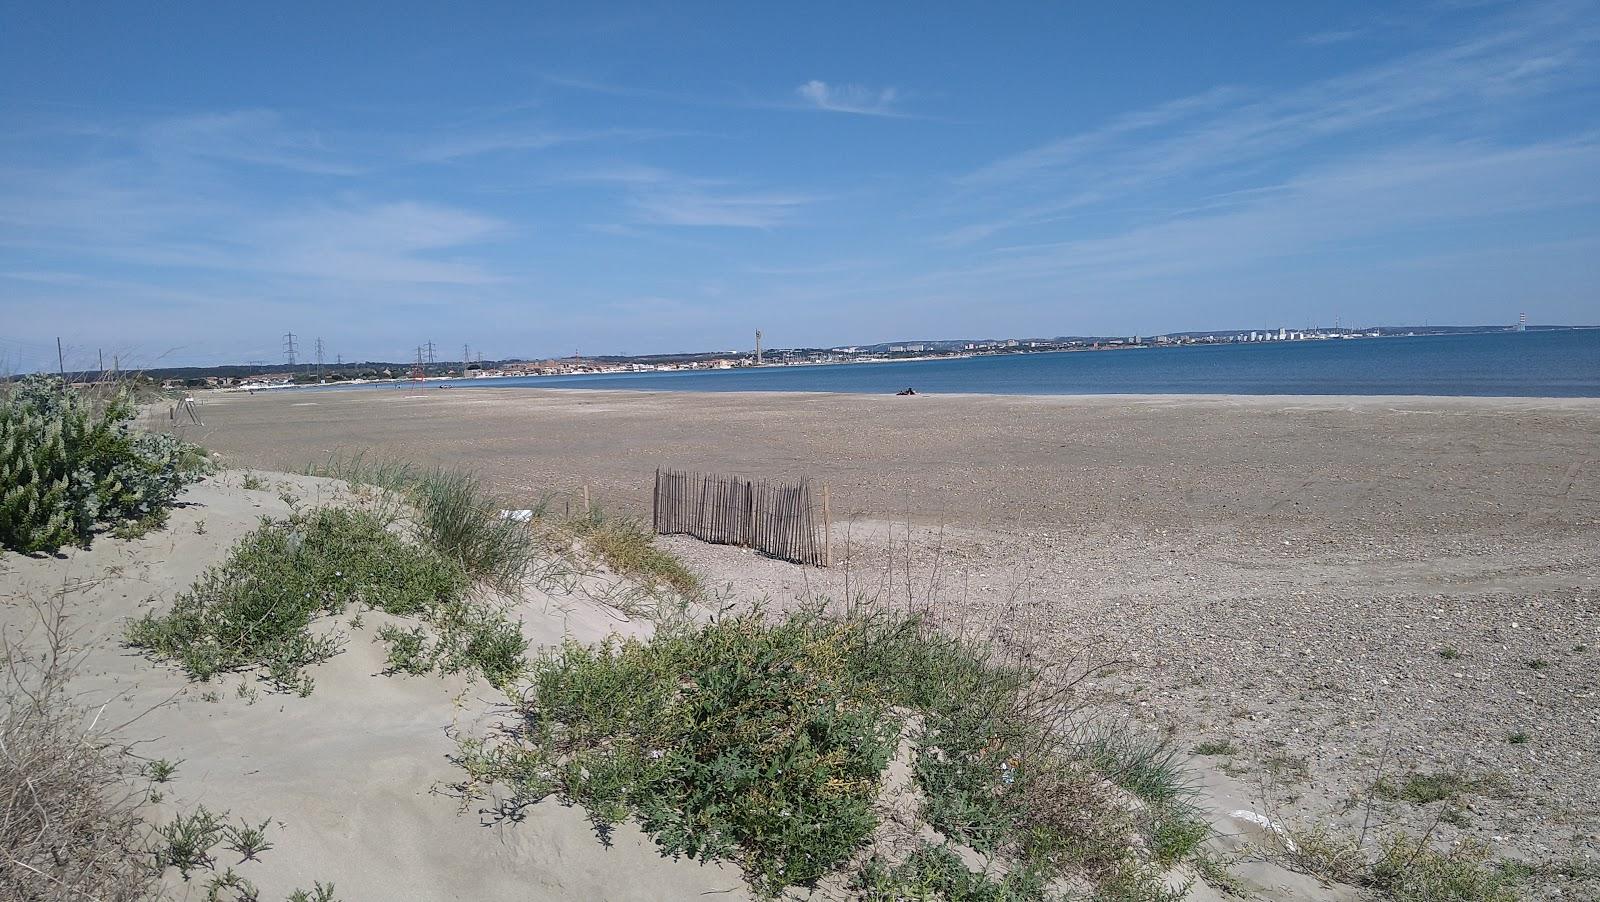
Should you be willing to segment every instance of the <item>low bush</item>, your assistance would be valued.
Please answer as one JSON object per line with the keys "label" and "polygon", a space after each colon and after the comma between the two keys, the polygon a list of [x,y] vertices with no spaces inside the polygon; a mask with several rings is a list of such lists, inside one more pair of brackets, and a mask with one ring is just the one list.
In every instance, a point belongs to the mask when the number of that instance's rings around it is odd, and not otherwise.
{"label": "low bush", "polygon": [[26,552],[55,552],[65,545],[89,545],[96,526],[135,522],[158,527],[181,490],[210,468],[203,451],[168,434],[137,432],[130,427],[137,410],[129,395],[119,392],[96,404],[70,385],[55,377],[29,376],[14,384],[0,401],[0,547]]}
{"label": "low bush", "polygon": [[[914,618],[868,615],[833,618],[805,612],[774,622],[754,612],[704,624],[667,626],[651,641],[615,641],[593,648],[570,644],[533,664],[520,735],[461,740],[466,795],[484,795],[494,783],[510,788],[512,808],[555,794],[582,805],[601,829],[634,816],[668,854],[737,859],[757,890],[770,895],[839,870],[860,853],[878,826],[875,804],[884,771],[909,723],[915,776],[925,802],[921,815],[948,837],[1006,858],[1017,877],[1000,883],[957,871],[944,853],[930,849],[900,865],[876,864],[857,876],[859,885],[890,896],[909,886],[941,887],[947,898],[1037,899],[1055,876],[1080,875],[1123,898],[1161,898],[1158,870],[1192,852],[1209,831],[1187,806],[1187,782],[1169,746],[1123,738],[1090,746],[1055,732],[1065,697],[1040,685],[1038,671],[996,660],[988,647],[946,636]],[[1115,783],[1120,778],[1145,796],[1137,814]]]}
{"label": "low bush", "polygon": [[313,637],[308,628],[316,616],[341,612],[351,603],[401,615],[428,615],[443,606],[459,602],[467,587],[467,576],[452,562],[402,540],[369,512],[332,507],[297,513],[284,521],[268,520],[238,543],[223,563],[206,571],[164,614],[149,613],[129,626],[129,643],[180,664],[192,677],[204,681],[219,673],[259,667],[275,686],[310,691],[301,669],[338,653],[339,639],[333,636]]}
{"label": "low bush", "polygon": [[768,629],[753,617],[740,617],[644,642],[631,640],[588,647],[572,643],[534,665],[527,745],[465,745],[463,760],[479,780],[507,779],[525,802],[556,792],[583,805],[601,830],[635,815],[667,854],[707,858],[737,857],[756,886],[771,891],[816,880],[853,854],[876,824],[872,811],[878,780],[899,738],[885,701],[855,691],[853,675],[843,668],[831,633],[800,620]]}

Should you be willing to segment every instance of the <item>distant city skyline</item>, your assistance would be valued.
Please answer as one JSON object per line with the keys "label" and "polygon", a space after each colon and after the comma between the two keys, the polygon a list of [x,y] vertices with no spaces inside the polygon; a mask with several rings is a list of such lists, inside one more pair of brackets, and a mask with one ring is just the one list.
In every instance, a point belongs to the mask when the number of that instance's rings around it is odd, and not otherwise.
{"label": "distant city skyline", "polygon": [[1166,4],[936,6],[894,11],[874,5],[533,8],[281,4],[153,9],[0,4],[0,370],[56,369],[58,335],[70,369],[89,369],[100,353],[143,367],[283,360],[285,333],[298,335],[300,357],[407,361],[423,341],[493,359],[750,348],[756,327],[779,347],[829,347],[931,336],[1151,335],[1190,331],[1399,323],[1600,323],[1600,3],[1590,0],[1524,2],[1233,6],[1228,15]]}

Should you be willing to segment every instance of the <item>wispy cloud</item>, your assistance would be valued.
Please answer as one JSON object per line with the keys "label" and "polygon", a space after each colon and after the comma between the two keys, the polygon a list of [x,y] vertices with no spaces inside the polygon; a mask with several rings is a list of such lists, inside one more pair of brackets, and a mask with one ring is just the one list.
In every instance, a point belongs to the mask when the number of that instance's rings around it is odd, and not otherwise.
{"label": "wispy cloud", "polygon": [[897,117],[906,115],[894,108],[900,96],[894,87],[874,88],[854,84],[832,85],[820,80],[811,80],[796,88],[796,94],[804,104],[819,110],[862,115]]}
{"label": "wispy cloud", "polygon": [[182,157],[265,166],[318,175],[356,175],[361,169],[338,157],[315,132],[291,127],[280,113],[270,110],[252,109],[164,118],[145,125],[137,132],[146,152],[161,158]]}
{"label": "wispy cloud", "polygon": [[804,194],[777,192],[748,192],[683,189],[663,191],[649,191],[636,196],[632,202],[634,221],[651,225],[764,229],[792,223],[800,210],[816,199]]}
{"label": "wispy cloud", "polygon": [[457,209],[413,202],[393,202],[377,204],[321,207],[287,213],[254,229],[248,237],[246,259],[252,259],[256,267],[276,273],[347,282],[475,285],[501,281],[478,263],[445,258],[440,255],[485,243],[506,230],[506,225],[496,219]]}
{"label": "wispy cloud", "polygon": [[1052,222],[1082,210],[1136,209],[1147,204],[1151,190],[1175,188],[1215,192],[1248,186],[1261,166],[1278,165],[1292,152],[1310,155],[1345,152],[1345,142],[1392,142],[1428,129],[1449,128],[1462,116],[1513,118],[1521,113],[1520,101],[1577,84],[1593,76],[1592,52],[1600,42],[1600,28],[1564,4],[1519,13],[1471,37],[1278,93],[1224,86],[1116,118],[1107,124],[996,160],[956,180],[968,197],[968,209],[1003,208],[993,216],[979,216],[945,233],[945,242],[960,244],[985,240],[1010,230]]}
{"label": "wispy cloud", "polygon": [[1592,137],[1511,148],[1474,145],[1421,145],[1329,165],[1302,174],[1231,208],[1164,219],[1092,236],[994,249],[982,263],[947,269],[938,278],[980,281],[1069,279],[1076,287],[1145,284],[1218,273],[1259,271],[1263,265],[1298,257],[1335,260],[1350,247],[1364,248],[1362,256],[1404,255],[1408,244],[1426,247],[1439,233],[1495,225],[1504,231],[1508,219],[1542,211],[1580,208],[1600,202],[1600,142]]}
{"label": "wispy cloud", "polygon": [[681,131],[635,128],[615,128],[584,130],[553,129],[532,126],[520,128],[504,127],[459,134],[425,142],[411,153],[412,158],[421,162],[448,162],[489,154],[540,151],[567,145],[616,141],[629,142],[681,136],[687,133]]}
{"label": "wispy cloud", "polygon": [[1365,33],[1362,29],[1349,28],[1351,29],[1337,29],[1314,33],[1300,39],[1300,43],[1312,46],[1327,46],[1345,43],[1356,39]]}

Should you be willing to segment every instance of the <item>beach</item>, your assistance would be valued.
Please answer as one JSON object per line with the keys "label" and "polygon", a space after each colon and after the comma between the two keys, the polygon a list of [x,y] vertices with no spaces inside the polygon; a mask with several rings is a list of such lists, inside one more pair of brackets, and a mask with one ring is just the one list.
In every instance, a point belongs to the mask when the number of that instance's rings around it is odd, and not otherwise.
{"label": "beach", "polygon": [[521,503],[576,504],[585,485],[598,505],[617,513],[647,517],[656,467],[811,480],[831,495],[836,566],[821,571],[676,536],[664,541],[731,600],[783,606],[856,596],[915,607],[935,599],[947,618],[1021,642],[1056,660],[1105,664],[1083,688],[1099,709],[1195,740],[1224,743],[1231,753],[1201,760],[1228,791],[1252,794],[1291,820],[1362,818],[1358,805],[1379,779],[1450,772],[1482,781],[1455,823],[1438,823],[1439,806],[1381,804],[1382,821],[1477,839],[1531,859],[1559,859],[1593,849],[1600,826],[1593,737],[1600,726],[1595,671],[1600,658],[1600,455],[1600,401],[1575,399],[893,396],[404,389],[390,391],[207,395],[202,426],[184,431],[234,464],[293,470],[351,453],[472,467]]}

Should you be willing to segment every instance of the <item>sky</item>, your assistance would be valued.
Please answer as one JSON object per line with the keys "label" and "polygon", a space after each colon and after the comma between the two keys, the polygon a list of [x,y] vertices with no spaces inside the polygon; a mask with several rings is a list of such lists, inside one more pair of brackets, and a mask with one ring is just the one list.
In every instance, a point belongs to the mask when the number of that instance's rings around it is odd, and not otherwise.
{"label": "sky", "polygon": [[1014,337],[1375,324],[1559,323],[1600,323],[1600,0],[1183,4],[1155,2],[697,4],[104,3],[0,1],[0,370],[55,369],[58,336],[70,370],[117,358],[124,367],[283,361],[283,336],[292,331],[305,361],[321,339],[326,360],[408,360],[430,340],[439,359],[529,357],[749,348],[759,327],[768,347],[830,346],[904,339]]}

